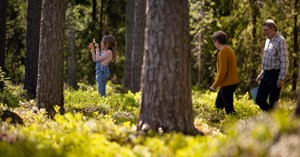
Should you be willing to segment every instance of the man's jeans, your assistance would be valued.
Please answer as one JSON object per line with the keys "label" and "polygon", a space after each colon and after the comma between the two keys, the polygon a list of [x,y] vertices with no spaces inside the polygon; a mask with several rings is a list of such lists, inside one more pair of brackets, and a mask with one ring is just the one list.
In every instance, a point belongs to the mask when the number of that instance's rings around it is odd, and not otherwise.
{"label": "man's jeans", "polygon": [[98,88],[98,91],[99,95],[104,96],[106,96],[106,82],[110,74],[108,65],[104,66],[101,66],[100,62],[97,62],[96,65],[96,80]]}
{"label": "man's jeans", "polygon": [[[271,110],[274,108],[274,104],[278,101],[280,94],[280,90],[282,89],[277,87],[277,82],[279,75],[280,70],[268,70],[270,71],[265,71],[264,75],[260,83],[258,90],[256,99],[256,103],[259,105],[262,110],[266,111]],[[267,101],[268,95],[269,97],[269,104]]]}

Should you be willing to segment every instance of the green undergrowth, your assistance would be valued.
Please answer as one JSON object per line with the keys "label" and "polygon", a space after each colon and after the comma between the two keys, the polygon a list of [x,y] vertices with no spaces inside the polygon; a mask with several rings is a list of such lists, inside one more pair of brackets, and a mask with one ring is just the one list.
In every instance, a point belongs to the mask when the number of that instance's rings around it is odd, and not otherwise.
{"label": "green undergrowth", "polygon": [[288,152],[293,152],[294,145],[287,143],[288,139],[300,139],[298,120],[293,116],[295,108],[295,99],[284,97],[280,100],[276,109],[270,113],[262,112],[257,105],[255,105],[247,93],[243,95],[237,95],[234,97],[236,114],[226,116],[225,111],[217,111],[214,106],[216,96],[216,92],[193,90],[192,95],[195,123],[195,127],[205,133],[205,135],[190,136],[179,133],[172,133],[162,134],[150,133],[146,136],[136,132],[136,123],[139,112],[141,93],[136,94],[120,92],[122,88],[109,82],[108,87],[108,96],[104,98],[98,96],[95,87],[81,84],[79,90],[65,89],[65,102],[66,114],[62,115],[56,115],[54,120],[48,118],[45,110],[40,110],[36,113],[33,109],[35,102],[34,100],[19,99],[18,107],[13,108],[4,103],[0,105],[1,110],[10,110],[19,114],[25,122],[24,126],[17,125],[17,126],[7,124],[2,121],[0,131],[0,154],[9,157],[36,157],[75,157],[79,156],[98,157],[124,156],[133,157],[185,157],[189,156],[194,157],[219,157],[217,156],[235,157],[239,156],[256,157],[271,156],[275,154],[280,154],[280,150],[284,150]]}

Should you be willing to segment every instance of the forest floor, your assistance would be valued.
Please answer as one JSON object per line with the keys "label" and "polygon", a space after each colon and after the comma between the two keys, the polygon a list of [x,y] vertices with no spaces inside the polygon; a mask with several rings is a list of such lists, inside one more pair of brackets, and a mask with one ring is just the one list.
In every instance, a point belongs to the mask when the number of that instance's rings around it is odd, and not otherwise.
{"label": "forest floor", "polygon": [[282,91],[281,98],[273,112],[263,112],[254,103],[247,93],[235,96],[234,104],[237,114],[230,115],[226,115],[224,111],[217,111],[214,106],[214,102],[216,97],[216,92],[193,90],[192,95],[194,115],[194,123],[196,128],[205,133],[205,135],[190,136],[179,133],[170,133],[164,134],[150,133],[146,135],[141,135],[136,132],[136,123],[139,112],[141,93],[124,93],[121,86],[109,83],[107,90],[108,96],[105,98],[99,97],[95,88],[91,86],[80,84],[79,90],[65,89],[64,95],[66,114],[62,115],[57,114],[54,119],[50,119],[43,109],[38,111],[34,109],[35,104],[35,100],[22,99],[23,91],[18,87],[12,87],[4,93],[11,98],[6,100],[7,104],[0,104],[0,111],[9,110],[17,114],[23,119],[24,125],[13,125],[2,122],[0,128],[0,153],[7,157],[38,156],[48,157],[59,156],[99,156],[103,157],[118,156],[124,156],[153,157],[160,156],[169,157],[178,156],[182,157],[192,156],[199,157],[222,156],[226,157],[235,156],[255,157],[272,156],[292,157],[300,156],[300,151],[296,148],[300,146],[300,129],[299,121],[294,115],[296,100],[296,94],[292,92],[287,88]]}

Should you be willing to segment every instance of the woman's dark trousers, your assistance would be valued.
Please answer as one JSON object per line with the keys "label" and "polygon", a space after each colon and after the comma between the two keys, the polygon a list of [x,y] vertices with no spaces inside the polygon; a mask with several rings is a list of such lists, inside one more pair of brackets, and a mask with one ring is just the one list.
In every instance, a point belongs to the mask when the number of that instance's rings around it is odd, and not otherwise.
{"label": "woman's dark trousers", "polygon": [[234,113],[235,111],[233,105],[233,94],[235,91],[237,87],[237,84],[232,85],[226,86],[225,86],[219,89],[217,97],[216,102],[215,104],[217,109],[221,109],[225,108],[225,110],[227,114]]}

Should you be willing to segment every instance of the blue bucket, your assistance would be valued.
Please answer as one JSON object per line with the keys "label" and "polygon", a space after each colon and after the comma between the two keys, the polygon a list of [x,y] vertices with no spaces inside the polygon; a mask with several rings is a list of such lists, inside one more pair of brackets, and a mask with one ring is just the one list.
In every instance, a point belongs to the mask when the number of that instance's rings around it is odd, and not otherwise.
{"label": "blue bucket", "polygon": [[259,87],[253,87],[255,88],[251,88],[250,91],[251,96],[255,104],[256,104],[256,99],[258,88]]}

